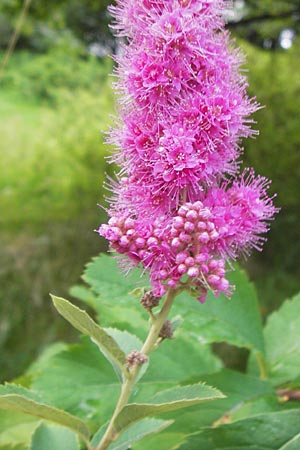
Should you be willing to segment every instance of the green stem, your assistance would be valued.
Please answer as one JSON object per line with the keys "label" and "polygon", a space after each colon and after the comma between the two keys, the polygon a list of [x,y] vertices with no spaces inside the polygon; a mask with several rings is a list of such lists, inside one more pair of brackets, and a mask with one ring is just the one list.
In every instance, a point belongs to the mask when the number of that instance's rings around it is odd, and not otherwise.
{"label": "green stem", "polygon": [[7,49],[0,66],[0,80],[1,78],[10,58],[14,50],[16,44],[20,35],[23,24],[28,10],[31,2],[31,0],[24,0],[23,5],[17,24],[14,32],[10,41]]}
{"label": "green stem", "polygon": [[260,377],[262,380],[266,380],[267,378],[267,372],[266,363],[264,358],[262,354],[263,353],[258,352],[256,355],[257,360],[259,367],[260,373]]}
{"label": "green stem", "polygon": [[[140,366],[135,366],[132,370],[129,376],[123,384],[120,396],[114,411],[112,418],[100,443],[94,450],[106,450],[111,443],[117,439],[119,435],[114,428],[114,424],[117,417],[120,412],[127,403],[137,379],[140,368]],[[179,291],[178,290],[170,289],[167,294],[167,296],[162,308],[157,317],[153,318],[153,322],[146,339],[141,350],[141,354],[147,355],[154,350],[156,342],[162,327],[167,318],[173,303],[175,297]]]}

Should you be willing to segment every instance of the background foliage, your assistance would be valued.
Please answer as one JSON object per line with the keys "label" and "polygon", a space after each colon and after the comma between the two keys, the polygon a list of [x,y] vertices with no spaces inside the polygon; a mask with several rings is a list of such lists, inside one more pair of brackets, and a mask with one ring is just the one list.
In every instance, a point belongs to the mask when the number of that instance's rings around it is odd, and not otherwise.
{"label": "background foliage", "polygon": [[[83,266],[90,257],[105,249],[105,243],[97,238],[93,231],[104,218],[104,211],[96,203],[103,203],[102,184],[105,170],[109,170],[104,156],[109,150],[103,142],[103,131],[109,126],[110,114],[114,111],[111,81],[108,76],[112,68],[112,61],[102,56],[109,51],[117,51],[117,46],[107,27],[106,1],[80,0],[53,1],[46,3],[39,0],[32,0],[16,49],[0,80],[0,207],[1,211],[0,300],[0,378],[5,379],[20,374],[32,358],[57,337],[71,339],[75,337],[55,315],[47,295],[51,291],[59,295],[66,295],[69,286],[78,280]],[[258,172],[273,179],[273,191],[279,194],[277,203],[283,209],[274,223],[264,253],[251,258],[246,266],[259,291],[264,315],[278,306],[283,297],[295,294],[299,289],[300,270],[298,264],[300,248],[299,224],[299,140],[298,121],[300,105],[299,52],[299,1],[235,1],[236,13],[229,25],[248,58],[250,91],[266,107],[256,114],[260,136],[255,140],[245,143],[245,164],[254,166]],[[20,14],[22,0],[2,0],[0,7],[0,46],[4,53]],[[287,28],[294,31],[291,49],[283,49],[280,45],[280,33]],[[242,359],[233,364],[243,365]]]}

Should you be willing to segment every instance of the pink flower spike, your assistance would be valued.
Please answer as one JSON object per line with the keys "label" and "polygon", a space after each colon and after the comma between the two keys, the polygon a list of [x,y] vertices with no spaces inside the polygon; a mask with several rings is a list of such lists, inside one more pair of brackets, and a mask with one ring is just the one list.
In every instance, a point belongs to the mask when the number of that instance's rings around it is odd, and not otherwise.
{"label": "pink flower spike", "polygon": [[112,26],[117,36],[123,36],[122,50],[117,57],[116,85],[119,116],[107,141],[117,149],[110,161],[120,166],[119,176],[110,181],[111,195],[108,224],[100,226],[98,233],[109,241],[110,247],[122,256],[122,264],[127,269],[139,264],[143,272],[148,272],[154,296],[161,297],[167,290],[186,287],[196,293],[200,302],[205,302],[209,288],[216,296],[222,293],[229,297],[233,289],[226,279],[226,263],[236,259],[241,254],[248,254],[252,248],[261,250],[271,221],[278,210],[274,205],[274,197],[268,195],[270,183],[265,177],[256,176],[251,168],[239,174],[242,139],[257,134],[249,127],[253,122],[250,117],[259,107],[255,100],[247,96],[247,79],[241,69],[243,58],[238,50],[234,48],[225,27],[225,14],[231,3],[226,0],[118,0],[109,9],[115,21]]}

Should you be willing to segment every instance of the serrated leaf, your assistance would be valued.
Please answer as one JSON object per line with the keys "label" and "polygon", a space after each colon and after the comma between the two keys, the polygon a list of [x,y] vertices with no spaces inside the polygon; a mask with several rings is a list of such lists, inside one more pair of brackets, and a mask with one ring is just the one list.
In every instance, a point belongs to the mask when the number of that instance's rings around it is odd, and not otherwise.
{"label": "serrated leaf", "polygon": [[[126,450],[131,447],[131,445],[139,441],[145,437],[162,431],[170,425],[173,421],[169,421],[154,419],[145,419],[129,427],[121,436],[117,441],[112,444],[108,447],[108,450]],[[95,447],[100,443],[101,439],[105,432],[107,425],[105,423],[95,435],[92,440],[92,446]]]}
{"label": "serrated leaf", "polygon": [[117,432],[120,432],[125,429],[131,424],[146,417],[188,407],[211,400],[225,397],[222,393],[216,389],[201,383],[189,386],[178,387],[159,392],[155,395],[152,403],[137,404],[137,403],[126,405],[122,410],[115,420],[114,427]]}
{"label": "serrated leaf", "polygon": [[210,292],[206,302],[202,304],[185,292],[179,296],[174,304],[173,312],[181,315],[184,319],[182,326],[186,333],[195,335],[201,343],[225,342],[240,347],[244,347],[262,353],[264,352],[264,344],[262,324],[259,309],[258,299],[253,284],[248,279],[244,271],[238,269],[233,272],[228,274],[228,278],[231,284],[237,286],[230,300],[222,295],[216,299]]}
{"label": "serrated leaf", "polygon": [[[184,320],[182,327],[185,333],[202,343],[227,342],[233,345],[250,349],[263,354],[264,350],[264,344],[261,318],[257,296],[253,284],[249,282],[245,272],[237,268],[234,272],[228,274],[229,281],[237,287],[230,301],[222,295],[217,299],[210,293],[205,304],[201,304],[186,292],[182,293],[176,300],[172,308],[172,313],[181,315]],[[94,307],[96,311],[106,323],[118,328],[130,330],[140,336],[140,330],[145,330],[147,326],[147,316],[135,298],[130,293],[141,276],[141,271],[134,269],[131,277],[121,276],[115,259],[106,255],[100,255],[88,265],[83,277],[86,282],[91,285],[93,291],[98,294]],[[114,284],[113,289],[109,286],[111,280]],[[104,279],[109,271],[108,280]],[[115,308],[110,308],[113,302]]]}
{"label": "serrated leaf", "polygon": [[96,299],[96,297],[90,289],[84,286],[79,285],[75,285],[71,287],[69,291],[70,295],[85,303],[91,307],[95,309]]}
{"label": "serrated leaf", "polygon": [[191,338],[183,332],[178,333],[173,341],[167,340],[163,342],[157,350],[150,355],[150,363],[149,368],[143,379],[146,382],[158,380],[176,383],[194,376],[215,372],[219,370],[223,367],[222,363],[212,352],[210,346],[206,345],[199,345],[196,339]]}
{"label": "serrated leaf", "polygon": [[285,450],[286,446],[292,442],[300,432],[300,410],[290,410],[290,411],[262,414],[227,425],[222,425],[216,428],[207,429],[197,434],[192,435],[185,443],[178,448],[182,450],[220,450]]}
{"label": "serrated leaf", "polygon": [[99,426],[99,423],[103,423],[111,416],[120,392],[120,384],[116,378],[112,367],[103,356],[102,357],[97,348],[87,337],[82,337],[82,344],[70,345],[67,350],[56,355],[48,361],[48,365],[39,374],[33,381],[32,388],[41,394],[46,401],[56,406],[84,419],[88,419],[90,424],[94,426]]}
{"label": "serrated leaf", "polygon": [[86,440],[89,436],[90,432],[85,423],[78,418],[62,410],[60,410],[52,406],[33,400],[30,396],[26,396],[19,394],[9,393],[9,394],[0,394],[0,408],[2,409],[15,411],[41,418],[68,427],[78,433]]}
{"label": "serrated leaf", "polygon": [[30,442],[32,433],[39,424],[40,420],[34,417],[27,415],[10,411],[0,410],[0,449],[8,450],[11,446],[12,448],[23,445],[27,449]]}
{"label": "serrated leaf", "polygon": [[143,278],[141,278],[142,272],[136,268],[130,271],[128,275],[121,273],[116,259],[107,255],[102,254],[95,258],[87,266],[82,278],[91,286],[90,292],[94,297],[92,306],[86,295],[76,297],[93,307],[101,319],[102,326],[112,327],[131,332],[144,339],[145,332],[148,328],[149,315],[141,306],[135,295],[136,291],[135,287],[139,281],[145,284]]}
{"label": "serrated leaf", "polygon": [[111,335],[107,334],[104,329],[97,324],[88,314],[65,299],[54,296],[52,296],[53,303],[59,313],[77,329],[91,338],[98,346],[104,355],[111,363],[121,378],[127,377],[127,375],[125,367],[126,359],[125,355]]}
{"label": "serrated leaf", "polygon": [[[226,395],[226,398],[217,399],[212,402],[208,402],[201,404],[201,406],[193,406],[188,409],[176,411],[168,414],[168,418],[173,419],[174,423],[165,433],[181,433],[185,435],[195,432],[202,428],[216,424],[232,422],[238,418],[238,413],[248,404],[255,402],[259,399],[269,399],[271,396],[276,399],[276,394],[269,382],[237,372],[229,370],[224,370],[218,373],[204,376],[202,375],[194,378],[189,381],[203,380],[211,385],[216,386]],[[165,447],[164,450],[171,450],[172,448]],[[161,432],[161,437],[163,436],[165,432]],[[255,412],[250,411],[250,415]]]}
{"label": "serrated leaf", "polygon": [[117,442],[109,446],[108,450],[126,450],[131,447],[131,445],[139,441],[146,436],[156,433],[160,432],[169,426],[173,421],[167,421],[155,419],[144,419],[127,429],[117,441]]}
{"label": "serrated leaf", "polygon": [[299,450],[300,448],[300,432],[298,435],[293,438],[287,443],[280,448],[279,450]]}
{"label": "serrated leaf", "polygon": [[47,366],[49,360],[57,354],[64,351],[68,348],[67,344],[63,342],[56,342],[46,347],[45,349],[31,365],[30,365],[25,374],[25,377],[29,376],[29,379],[31,379],[45,367]]}
{"label": "serrated leaf", "polygon": [[181,443],[183,443],[186,436],[186,434],[182,433],[171,433],[167,431],[164,431],[158,435],[150,436],[151,437],[146,437],[140,441],[135,444],[134,450],[152,450],[156,449],[171,450],[176,450]]}
{"label": "serrated leaf", "polygon": [[32,437],[32,441],[30,446],[30,450],[79,450],[79,445],[78,440],[75,433],[70,430],[69,429],[51,425],[41,424],[35,431]]}
{"label": "serrated leaf", "polygon": [[146,279],[142,277],[142,271],[138,269],[132,269],[128,275],[122,274],[122,273],[115,258],[101,253],[98,257],[94,258],[91,263],[87,264],[86,268],[82,277],[84,281],[88,283],[92,288],[92,290],[103,298],[109,300],[112,305],[115,301],[119,302],[121,298],[125,303],[129,300],[133,301],[134,297],[131,293],[138,283],[142,286],[149,284],[146,277]]}
{"label": "serrated leaf", "polygon": [[[300,293],[290,300],[285,301],[278,311],[273,312],[268,318],[264,331],[266,354],[265,358],[267,367],[267,373],[273,385],[277,385],[292,381],[300,376]],[[252,358],[251,364],[252,368],[256,365]]]}
{"label": "serrated leaf", "polygon": [[[116,329],[110,328],[105,328],[105,330],[117,343],[121,349],[124,353],[124,354],[128,355],[131,351],[136,350],[140,351],[143,345],[142,341],[134,335],[130,333]],[[136,382],[140,380],[147,370],[149,365],[149,361],[146,361],[141,367],[137,377]]]}
{"label": "serrated leaf", "polygon": [[[33,381],[32,387],[48,402],[88,421],[92,427],[98,426],[110,419],[120,392],[120,385],[115,379],[113,370],[104,357],[99,356],[98,348],[85,337],[82,344],[69,346],[68,351],[62,352],[53,357]],[[187,378],[198,375],[198,381],[201,374],[217,370],[221,367],[217,360],[207,347],[195,345],[191,342],[180,338],[175,341],[164,342],[158,350],[151,355],[150,366],[143,378],[135,387],[131,397],[138,402],[147,400],[159,391],[174,386],[174,382],[178,383]]]}
{"label": "serrated leaf", "polygon": [[6,395],[11,394],[15,394],[26,397],[26,398],[37,401],[41,401],[42,400],[38,393],[31,390],[27,389],[22,386],[11,383],[7,383],[3,385],[0,385],[0,397]]}

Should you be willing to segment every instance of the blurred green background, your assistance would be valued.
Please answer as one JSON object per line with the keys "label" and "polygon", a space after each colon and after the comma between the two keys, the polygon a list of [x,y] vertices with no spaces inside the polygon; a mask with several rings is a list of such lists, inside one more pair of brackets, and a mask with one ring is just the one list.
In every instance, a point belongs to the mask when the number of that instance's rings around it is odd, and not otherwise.
{"label": "blurred green background", "polygon": [[[109,16],[106,11],[108,0],[53,0],[49,2],[38,0],[27,1],[27,10],[22,24],[20,18],[25,2],[18,0],[1,0],[0,7],[0,246],[0,381],[19,375],[34,357],[50,342],[56,339],[73,339],[70,328],[59,319],[50,304],[49,292],[67,297],[69,287],[78,281],[85,263],[93,256],[106,249],[105,244],[93,231],[105,218],[104,211],[96,205],[103,202],[104,171],[112,171],[104,158],[109,150],[103,139],[115,108],[109,75],[114,65],[107,55],[116,52],[118,47],[108,28]],[[260,103],[267,106],[255,114],[260,136],[245,143],[244,165],[253,165],[258,173],[273,179],[272,191],[278,193],[277,204],[282,210],[273,224],[263,254],[254,255],[244,263],[259,292],[263,315],[278,306],[281,301],[299,290],[300,271],[298,263],[300,250],[300,193],[300,126],[300,1],[254,0],[235,0],[234,11],[228,17],[230,30],[248,57],[246,67],[249,72],[249,93],[256,96]],[[17,27],[21,29],[16,44],[8,60],[7,51]]]}

